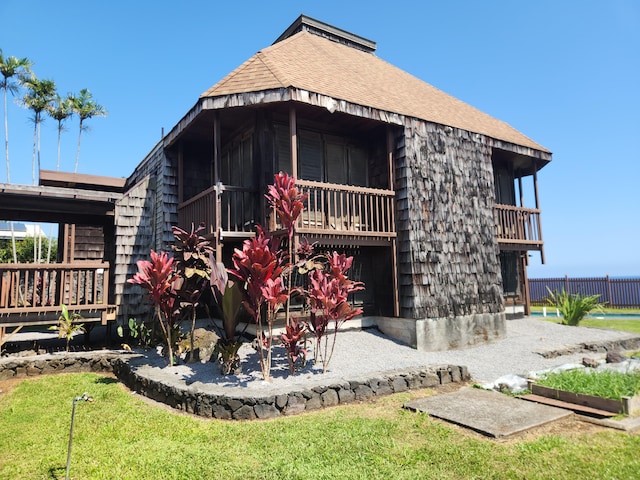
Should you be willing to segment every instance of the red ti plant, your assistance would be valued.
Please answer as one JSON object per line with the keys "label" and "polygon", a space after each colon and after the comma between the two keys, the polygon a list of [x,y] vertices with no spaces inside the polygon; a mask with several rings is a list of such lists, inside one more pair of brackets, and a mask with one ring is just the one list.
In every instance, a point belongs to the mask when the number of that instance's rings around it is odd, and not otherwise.
{"label": "red ti plant", "polygon": [[286,351],[289,364],[290,373],[295,374],[296,364],[298,358],[302,358],[304,364],[304,359],[306,356],[306,349],[300,345],[304,341],[306,333],[306,325],[296,317],[291,319],[290,325],[285,325],[285,333],[280,335],[280,340]]}
{"label": "red ti plant", "polygon": [[149,293],[155,308],[156,314],[167,343],[170,367],[174,365],[172,335],[176,318],[174,306],[176,297],[173,291],[173,286],[178,277],[174,271],[174,259],[165,252],[156,253],[151,249],[150,256],[151,260],[141,260],[137,262],[138,272],[127,282],[139,285]]}
{"label": "red ti plant", "polygon": [[[252,315],[257,326],[258,349],[260,364],[263,376],[266,381],[270,381],[272,331],[275,314],[284,301],[288,298],[287,293],[283,288],[280,276],[283,270],[276,240],[267,235],[258,225],[256,236],[244,241],[242,250],[236,249],[233,255],[232,260],[235,268],[227,270],[240,280],[243,296],[243,303],[247,311]],[[267,324],[267,332],[265,336],[263,314]],[[262,308],[266,304],[268,309],[263,313]]]}
{"label": "red ti plant", "polygon": [[[287,261],[291,264],[286,267],[287,279],[287,286],[289,289],[288,295],[292,294],[291,275],[291,270],[293,243],[293,236],[297,220],[304,208],[304,201],[308,198],[308,193],[302,193],[295,185],[295,178],[286,173],[280,172],[274,176],[274,183],[268,187],[268,192],[265,196],[269,203],[275,211],[287,232],[288,240],[288,256]],[[290,325],[289,302],[287,302],[286,311],[286,325]]]}
{"label": "red ti plant", "polygon": [[[309,325],[316,338],[316,357],[319,353],[323,366],[323,373],[327,371],[334,349],[338,331],[344,322],[362,313],[362,309],[352,308],[348,301],[349,294],[364,289],[363,283],[350,280],[346,275],[353,262],[353,258],[334,252],[328,256],[328,269],[314,269],[309,275],[310,284],[309,295],[311,306],[310,320]],[[327,329],[333,322],[333,337],[330,350]]]}

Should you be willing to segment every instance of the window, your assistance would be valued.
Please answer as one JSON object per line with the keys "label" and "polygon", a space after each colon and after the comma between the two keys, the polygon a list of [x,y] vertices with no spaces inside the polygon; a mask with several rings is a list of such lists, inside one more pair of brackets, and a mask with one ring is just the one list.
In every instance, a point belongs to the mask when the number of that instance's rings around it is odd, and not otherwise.
{"label": "window", "polygon": [[[308,130],[300,129],[298,133],[298,175],[300,179],[358,186],[368,186],[368,166],[369,154],[367,148],[348,138],[320,133]],[[277,166],[278,170],[291,173],[291,163],[289,135],[288,128],[283,125],[275,125],[276,138]]]}

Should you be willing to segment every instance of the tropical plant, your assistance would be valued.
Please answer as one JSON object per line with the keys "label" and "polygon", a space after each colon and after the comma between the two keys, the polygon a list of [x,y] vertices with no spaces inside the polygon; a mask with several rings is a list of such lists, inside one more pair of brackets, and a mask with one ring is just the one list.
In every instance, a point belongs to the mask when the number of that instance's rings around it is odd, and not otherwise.
{"label": "tropical plant", "polygon": [[155,317],[159,322],[167,347],[170,367],[174,365],[173,347],[178,338],[176,338],[177,324],[177,317],[175,309],[175,302],[176,296],[173,290],[174,284],[178,278],[173,268],[174,259],[165,252],[156,253],[151,249],[150,256],[151,260],[141,260],[137,262],[138,272],[127,283],[139,285],[149,293],[155,309]]}
{"label": "tropical plant", "polygon": [[[142,320],[139,324],[135,318],[128,318],[128,328],[129,336],[135,340],[138,344],[144,348],[148,348],[151,344],[152,338],[152,331]],[[122,325],[117,326],[117,333],[119,337],[123,338],[126,336]]]}
{"label": "tropical plant", "polygon": [[84,317],[77,313],[70,313],[66,305],[62,303],[61,308],[61,314],[58,319],[58,324],[49,327],[49,330],[58,330],[58,338],[66,338],[66,351],[69,352],[69,345],[72,338],[77,333],[86,331],[83,324],[76,323]]}
{"label": "tropical plant", "polygon": [[[242,250],[235,249],[232,259],[235,268],[227,270],[240,280],[243,297],[243,304],[256,323],[257,329],[257,342],[260,365],[263,376],[266,381],[270,381],[272,335],[273,323],[278,309],[287,298],[286,290],[283,288],[280,276],[283,270],[277,239],[273,238],[258,225],[256,236],[244,241]],[[267,310],[263,312],[262,307],[267,304]],[[265,334],[265,321],[267,330]]]}
{"label": "tropical plant", "polygon": [[[12,56],[5,57],[0,48],[0,72],[2,76],[0,83],[0,87],[3,91],[4,124],[7,183],[11,183],[10,169],[9,146],[8,116],[7,105],[7,93],[14,95],[18,92],[19,85],[10,80],[14,77],[18,77],[18,79],[22,79],[31,74],[30,68],[33,63],[26,58],[19,58]],[[17,264],[15,236],[13,221],[9,222],[10,227],[13,257],[13,262]]]}
{"label": "tropical plant", "polygon": [[25,79],[23,83],[27,90],[21,102],[24,107],[33,111],[34,135],[33,144],[32,167],[32,183],[36,185],[36,158],[38,170],[40,169],[40,127],[43,120],[42,115],[50,106],[55,97],[55,84],[53,80],[44,79],[39,81],[34,75]]}
{"label": "tropical plant", "polygon": [[547,302],[558,309],[563,318],[562,324],[573,326],[577,326],[584,317],[589,313],[593,311],[602,311],[604,304],[597,302],[601,295],[584,295],[580,293],[571,294],[566,292],[564,288],[559,291],[551,291],[547,286],[548,294]]}
{"label": "tropical plant", "polygon": [[88,126],[84,125],[85,120],[95,117],[103,117],[108,115],[108,113],[104,107],[96,103],[88,89],[82,89],[77,96],[72,96],[73,110],[79,117],[79,132],[77,150],[74,173],[77,173],[80,155],[81,139],[83,129],[84,130],[88,130]]}
{"label": "tropical plant", "polygon": [[226,270],[222,264],[218,264],[211,255],[210,259],[211,273],[210,285],[213,297],[220,311],[222,319],[222,329],[218,328],[219,336],[214,352],[215,357],[219,364],[221,373],[225,375],[232,373],[240,373],[241,369],[238,352],[242,344],[241,336],[244,332],[237,333],[243,299],[242,293],[238,283],[229,281]]}
{"label": "tropical plant", "polygon": [[9,144],[8,123],[7,100],[7,93],[14,95],[18,92],[19,84],[11,81],[12,77],[24,78],[31,74],[30,67],[34,64],[26,58],[17,58],[13,56],[5,57],[0,48],[0,72],[3,78],[0,82],[0,87],[3,91],[4,119],[5,147],[6,166],[7,176],[7,183],[11,183],[10,176]]}
{"label": "tropical plant", "polygon": [[56,94],[55,98],[48,108],[48,113],[53,119],[57,121],[57,155],[56,170],[60,170],[61,142],[61,133],[65,130],[63,122],[73,115],[73,97],[70,93],[64,99],[58,94]]}
{"label": "tropical plant", "polygon": [[[327,269],[313,269],[309,275],[311,285],[308,293],[311,305],[311,312],[309,326],[316,338],[316,358],[319,354],[323,367],[323,374],[327,370],[334,351],[337,335],[340,328],[345,322],[362,313],[361,309],[351,307],[348,301],[349,295],[364,288],[364,284],[360,282],[355,282],[349,279],[346,274],[353,262],[353,258],[335,252],[327,256]],[[333,328],[333,335],[330,348],[327,334],[330,324]]]}
{"label": "tropical plant", "polygon": [[295,373],[298,359],[302,359],[303,365],[307,354],[307,351],[303,344],[307,330],[306,324],[298,319],[297,317],[293,317],[288,325],[285,325],[285,333],[280,335],[280,340],[286,351],[289,364],[289,369],[291,374]]}
{"label": "tropical plant", "polygon": [[174,289],[178,303],[175,308],[180,322],[188,317],[191,321],[189,354],[192,361],[194,360],[194,337],[196,313],[202,295],[210,279],[211,271],[209,260],[213,250],[210,241],[201,234],[206,228],[201,224],[197,229],[192,225],[190,233],[176,226],[171,227],[174,235],[174,242],[172,246],[175,261],[174,266],[178,278],[174,285]]}
{"label": "tropical plant", "polygon": [[[287,232],[288,242],[288,259],[289,264],[286,269],[288,294],[290,296],[292,292],[292,288],[291,279],[292,275],[293,237],[297,220],[304,208],[304,202],[309,195],[301,192],[295,185],[295,178],[285,173],[281,172],[274,176],[274,183],[268,187],[268,192],[265,196],[269,203],[276,213],[282,225]],[[290,302],[286,302],[286,326],[290,325]]]}

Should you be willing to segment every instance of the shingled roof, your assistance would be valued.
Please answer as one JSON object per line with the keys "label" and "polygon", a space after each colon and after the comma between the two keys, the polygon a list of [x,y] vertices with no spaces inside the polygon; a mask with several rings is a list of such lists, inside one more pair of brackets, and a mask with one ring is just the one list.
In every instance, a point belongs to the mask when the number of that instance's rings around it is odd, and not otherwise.
{"label": "shingled roof", "polygon": [[545,152],[549,151],[509,125],[451,96],[372,54],[353,48],[306,31],[301,31],[258,52],[219,82],[202,94],[201,98],[221,96],[286,88],[294,88],[316,93],[355,104],[412,117],[485,135],[503,141],[531,148]]}

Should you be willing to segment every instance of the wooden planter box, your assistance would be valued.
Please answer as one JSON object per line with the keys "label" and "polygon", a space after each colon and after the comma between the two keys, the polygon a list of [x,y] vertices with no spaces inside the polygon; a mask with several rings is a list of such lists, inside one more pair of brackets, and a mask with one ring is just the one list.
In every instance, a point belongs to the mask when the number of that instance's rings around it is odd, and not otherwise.
{"label": "wooden planter box", "polygon": [[532,394],[560,401],[607,412],[628,416],[635,411],[640,410],[640,395],[636,395],[632,397],[623,397],[619,400],[608,399],[590,395],[582,394],[560,390],[539,385],[529,380],[528,387]]}

